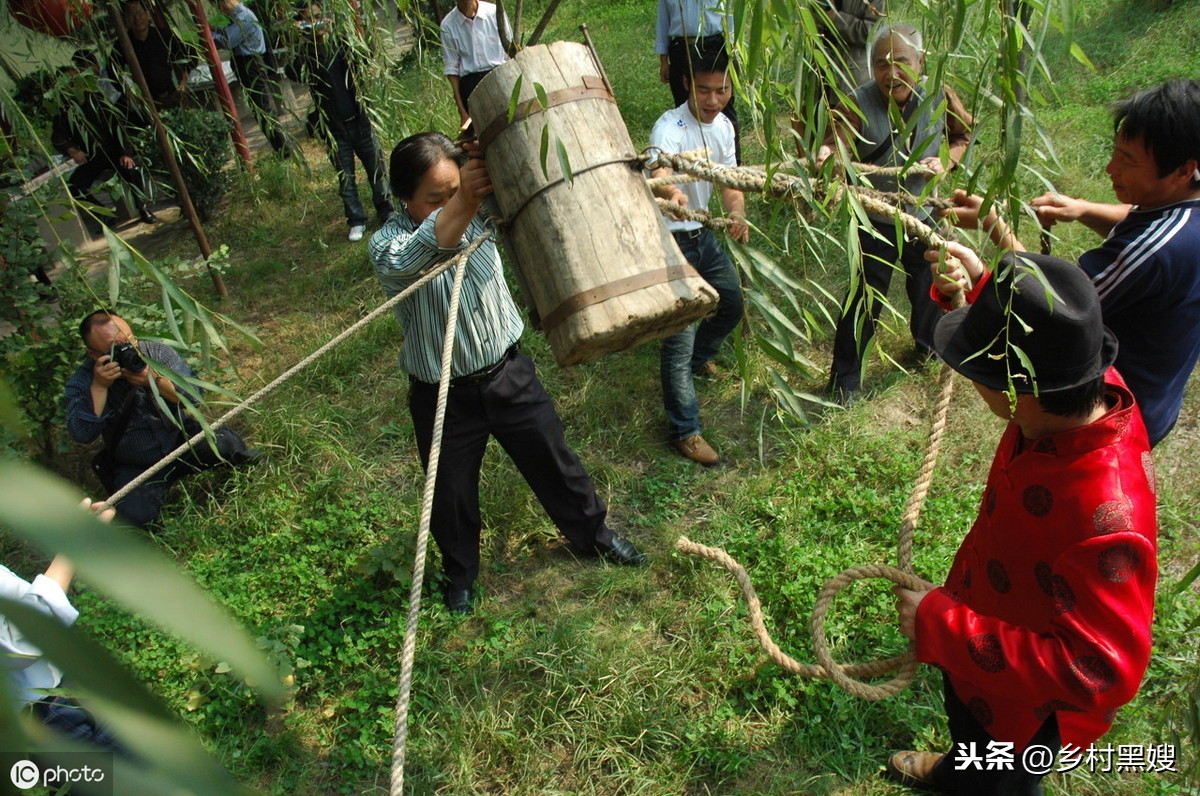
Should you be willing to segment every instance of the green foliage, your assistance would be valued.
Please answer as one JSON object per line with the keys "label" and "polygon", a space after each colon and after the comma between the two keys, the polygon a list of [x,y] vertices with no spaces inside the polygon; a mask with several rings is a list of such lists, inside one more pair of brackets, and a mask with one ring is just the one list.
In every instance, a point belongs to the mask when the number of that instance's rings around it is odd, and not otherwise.
{"label": "green foliage", "polygon": [[[106,525],[78,507],[78,492],[26,463],[0,464],[0,524],[27,540],[67,556],[83,577],[142,615],[183,636],[211,654],[225,657],[264,699],[277,700],[284,694],[274,669],[259,655],[249,639],[167,560],[123,528]],[[149,777],[159,780],[161,788],[187,786],[194,793],[225,794],[238,790],[193,736],[106,651],[80,631],[26,605],[5,598],[3,614],[57,666],[88,705],[140,758]],[[18,713],[10,708],[0,712],[3,736],[13,742],[7,750],[70,751],[72,744],[13,719]],[[153,792],[131,787],[129,793]],[[138,775],[130,773],[130,782],[138,782]]]}
{"label": "green foliage", "polygon": [[[808,411],[822,380],[832,319],[845,289],[853,202],[804,214],[750,198],[753,244],[735,249],[752,309],[737,346],[726,352],[742,379],[698,384],[706,431],[730,466],[712,471],[695,468],[663,444],[657,350],[651,346],[567,370],[553,368],[545,338],[530,331],[523,338],[616,524],[652,556],[650,567],[632,571],[604,565],[567,548],[499,446],[489,448],[482,471],[483,560],[479,611],[469,619],[450,618],[427,589],[418,633],[407,779],[412,793],[599,794],[900,794],[877,775],[889,750],[946,746],[938,675],[926,670],[901,698],[863,703],[822,682],[782,674],[755,646],[737,590],[723,571],[670,551],[678,534],[727,548],[750,569],[775,639],[797,659],[810,660],[807,622],[817,588],[851,563],[891,562],[903,503],[920,462],[932,396],[932,367],[900,372],[881,356],[870,367],[889,371],[873,399],[802,428],[787,412]],[[379,793],[386,785],[421,475],[395,357],[402,340],[390,317],[347,342],[254,409],[249,436],[277,462],[267,470],[204,474],[177,488],[154,540],[249,630],[288,690],[282,707],[266,715],[220,654],[202,654],[89,590],[79,596],[83,624],[175,714],[182,715],[241,781],[275,793]],[[927,23],[933,70],[974,98],[981,138],[961,177],[984,188],[1007,181],[1022,198],[1051,181],[1094,199],[1107,197],[1100,170],[1109,132],[1103,105],[1128,77],[1172,69],[1141,56],[1174,47],[1160,28],[1188,30],[1195,0],[1137,12],[1148,19],[1114,34],[1107,23],[1137,16],[1123,0],[1097,0],[1047,25],[1038,4],[1027,39],[1059,81],[1001,82],[999,63],[1012,63],[1019,31],[1003,28],[997,4],[913,2],[892,9]],[[270,161],[214,219],[208,234],[231,247],[226,315],[258,328],[270,345],[253,351],[243,338],[227,341],[247,391],[293,364],[382,300],[360,247],[347,247],[329,165],[308,145],[312,174]],[[746,162],[788,163],[797,58],[819,58],[810,2],[746,0],[747,46],[768,46],[741,81]],[[939,580],[973,517],[999,429],[969,389],[957,390],[949,435],[917,535],[916,570]],[[670,101],[649,42],[654,7],[640,0],[565,1],[545,39],[578,39],[577,22],[588,21],[633,138],[641,142]],[[1106,743],[1179,743],[1185,756],[1196,702],[1195,587],[1159,599],[1154,660],[1141,695],[1125,709]],[[393,69],[384,55],[369,67],[384,78],[361,84],[380,114],[384,148],[409,131],[458,127],[436,49]],[[1158,450],[1164,584],[1194,565],[1197,482],[1194,389],[1180,427]],[[867,582],[839,595],[827,628],[838,661],[872,660],[903,648],[887,586]],[[1187,793],[1187,776],[1117,773],[1058,777],[1049,786],[1064,796]],[[132,290],[129,276],[143,267],[132,259],[119,262],[122,300],[143,302],[137,315],[172,340],[156,281]],[[907,330],[894,323],[877,336],[881,355],[907,345]],[[1000,178],[1005,155],[1019,138],[1021,169]],[[1103,73],[1093,74],[1071,54],[1072,34]],[[1063,256],[1092,240],[1064,231]],[[338,24],[352,35],[348,8],[337,5]],[[1023,111],[1012,105],[1021,87],[1030,92]],[[374,104],[376,95],[412,102]]]}
{"label": "green foliage", "polygon": [[[215,111],[193,108],[177,108],[164,111],[161,115],[164,124],[170,131],[174,152],[193,203],[202,220],[208,221],[233,182],[227,165],[232,152],[229,123],[223,114]],[[151,161],[159,162],[158,147],[147,142],[142,152],[155,153]],[[161,181],[163,165],[158,166]]]}
{"label": "green foliage", "polygon": [[58,429],[63,423],[62,391],[67,377],[79,359],[80,347],[74,325],[58,321],[60,316],[81,317],[93,307],[93,301],[85,281],[86,268],[68,251],[63,252],[64,274],[51,289],[32,281],[30,273],[39,266],[51,271],[53,262],[39,234],[37,223],[44,211],[40,191],[21,200],[8,202],[0,220],[0,301],[15,325],[10,333],[0,338],[0,375],[15,392],[22,419],[9,431],[15,435],[7,440],[9,450],[50,460],[58,449]]}

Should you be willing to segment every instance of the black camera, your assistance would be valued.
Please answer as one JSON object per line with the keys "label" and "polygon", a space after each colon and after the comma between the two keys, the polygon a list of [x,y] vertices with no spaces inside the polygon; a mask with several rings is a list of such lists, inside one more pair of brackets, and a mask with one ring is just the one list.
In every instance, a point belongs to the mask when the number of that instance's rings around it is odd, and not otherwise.
{"label": "black camera", "polygon": [[112,351],[112,359],[123,369],[135,373],[139,373],[147,367],[147,363],[142,358],[134,345],[127,342],[119,342],[114,344]]}

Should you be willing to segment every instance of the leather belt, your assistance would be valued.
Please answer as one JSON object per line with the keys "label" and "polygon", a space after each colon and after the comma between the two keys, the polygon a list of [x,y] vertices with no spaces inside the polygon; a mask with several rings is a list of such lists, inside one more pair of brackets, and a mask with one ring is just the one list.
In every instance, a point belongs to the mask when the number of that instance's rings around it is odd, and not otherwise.
{"label": "leather belt", "polygon": [[[497,362],[466,375],[452,378],[450,382],[451,387],[485,384],[495,377],[503,368],[519,351],[519,343],[514,343],[502,356]],[[409,378],[411,383],[437,387],[436,383],[426,382],[410,374]]]}
{"label": "leather belt", "polygon": [[451,387],[487,383],[518,353],[520,344],[513,344],[497,362],[471,373],[451,379]]}

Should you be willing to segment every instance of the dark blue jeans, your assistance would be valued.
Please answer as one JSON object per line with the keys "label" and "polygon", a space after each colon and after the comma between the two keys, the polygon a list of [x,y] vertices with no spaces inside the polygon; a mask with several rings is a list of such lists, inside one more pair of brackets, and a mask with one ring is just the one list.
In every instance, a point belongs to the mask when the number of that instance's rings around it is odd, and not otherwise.
{"label": "dark blue jeans", "polygon": [[[116,508],[120,518],[135,527],[144,528],[158,519],[168,491],[172,484],[189,474],[226,465],[236,466],[245,462],[248,446],[238,433],[228,428],[220,428],[215,433],[216,450],[206,441],[201,441],[189,452],[167,466],[148,481],[133,490],[119,502]],[[149,466],[144,464],[117,463],[112,474],[114,493],[139,476]],[[182,444],[185,438],[181,435],[175,445]]]}
{"label": "dark blue jeans", "polygon": [[743,317],[743,299],[738,275],[727,253],[710,230],[703,228],[699,230],[673,233],[685,258],[720,296],[715,314],[662,341],[660,372],[670,441],[682,440],[700,433],[699,405],[694,384],[694,371],[712,359]]}
{"label": "dark blue jeans", "polygon": [[278,82],[264,55],[241,55],[234,52],[233,59],[234,70],[242,84],[245,97],[259,126],[261,131],[276,153],[286,154],[291,151],[278,117],[276,107],[276,96],[278,92]]}
{"label": "dark blue jeans", "polygon": [[367,216],[359,196],[355,175],[355,156],[361,161],[371,187],[373,203],[379,217],[387,217],[393,209],[386,172],[385,162],[368,118],[363,112],[352,120],[330,125],[330,134],[332,139],[331,160],[338,174],[340,194],[349,226],[366,225]]}

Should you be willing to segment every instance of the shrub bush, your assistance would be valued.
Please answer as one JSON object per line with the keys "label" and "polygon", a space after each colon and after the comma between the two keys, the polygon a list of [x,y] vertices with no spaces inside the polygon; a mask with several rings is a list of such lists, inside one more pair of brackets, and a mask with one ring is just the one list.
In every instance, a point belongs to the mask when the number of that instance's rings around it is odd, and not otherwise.
{"label": "shrub bush", "polygon": [[[211,110],[179,108],[162,112],[162,121],[171,134],[176,157],[193,203],[202,221],[207,221],[231,186],[232,180],[226,167],[232,153],[232,145],[229,137],[230,125],[222,114]],[[143,151],[155,153],[154,160],[160,171],[163,167],[157,146],[150,146]]]}

